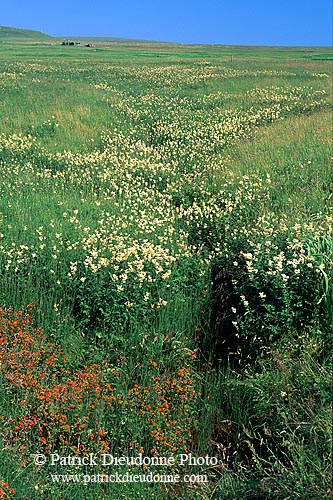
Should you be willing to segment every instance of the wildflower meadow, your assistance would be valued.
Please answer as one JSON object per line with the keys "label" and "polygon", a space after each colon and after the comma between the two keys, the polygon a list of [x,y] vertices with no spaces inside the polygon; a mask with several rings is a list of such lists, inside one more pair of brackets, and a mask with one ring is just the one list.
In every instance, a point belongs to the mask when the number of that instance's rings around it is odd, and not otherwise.
{"label": "wildflower meadow", "polygon": [[[0,447],[0,499],[31,500],[201,499],[206,500],[315,500],[331,498],[332,405],[331,401],[332,243],[332,72],[325,49],[198,47],[156,44],[74,47],[0,44]],[[147,476],[147,480],[116,482],[110,479],[116,473]],[[157,473],[167,479],[176,474],[179,480],[153,480]]]}

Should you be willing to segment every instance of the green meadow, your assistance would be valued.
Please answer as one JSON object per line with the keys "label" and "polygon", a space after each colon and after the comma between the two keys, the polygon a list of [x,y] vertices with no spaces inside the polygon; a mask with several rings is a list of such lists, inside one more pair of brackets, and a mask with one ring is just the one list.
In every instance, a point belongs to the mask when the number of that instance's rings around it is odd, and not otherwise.
{"label": "green meadow", "polygon": [[[61,41],[40,34],[39,43],[16,43],[3,29],[0,51],[0,451],[0,498],[26,500],[200,499],[205,500],[321,500],[331,498],[332,408],[331,398],[332,250],[332,57],[329,47],[234,47],[95,40],[88,46],[61,46]],[[115,482],[115,474],[126,476]]]}

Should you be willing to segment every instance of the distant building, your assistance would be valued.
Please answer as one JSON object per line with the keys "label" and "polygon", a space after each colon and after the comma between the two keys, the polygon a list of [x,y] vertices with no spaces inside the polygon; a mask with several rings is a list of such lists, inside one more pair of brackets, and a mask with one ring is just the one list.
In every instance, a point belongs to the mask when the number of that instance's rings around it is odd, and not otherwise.
{"label": "distant building", "polygon": [[80,42],[69,41],[68,39],[64,40],[62,43],[62,45],[69,46],[80,45]]}

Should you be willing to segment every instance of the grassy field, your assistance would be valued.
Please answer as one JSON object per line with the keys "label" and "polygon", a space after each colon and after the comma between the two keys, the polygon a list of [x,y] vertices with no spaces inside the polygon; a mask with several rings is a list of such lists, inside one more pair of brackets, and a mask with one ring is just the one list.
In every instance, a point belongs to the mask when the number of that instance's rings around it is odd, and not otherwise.
{"label": "grassy field", "polygon": [[[26,500],[200,499],[205,500],[310,500],[331,498],[331,338],[332,304],[331,265],[332,243],[332,136],[331,53],[329,48],[241,47],[99,42],[93,47],[9,43],[0,43],[0,360],[0,498]],[[114,474],[148,475],[147,481],[114,482]],[[137,462],[110,464],[111,457],[147,457],[146,465]],[[150,479],[159,476],[179,475],[179,481]]]}

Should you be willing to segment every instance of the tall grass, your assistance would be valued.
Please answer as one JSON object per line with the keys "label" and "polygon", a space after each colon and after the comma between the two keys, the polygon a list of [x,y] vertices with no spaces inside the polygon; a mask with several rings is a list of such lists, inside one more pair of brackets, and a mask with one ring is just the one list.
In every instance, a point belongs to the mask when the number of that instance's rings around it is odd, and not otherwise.
{"label": "tall grass", "polygon": [[[301,57],[297,50],[237,49],[237,57],[231,62],[227,48],[206,47],[196,54],[191,48],[158,47],[140,48],[101,48],[101,53],[56,47],[0,47],[0,109],[3,125],[0,140],[0,332],[1,422],[3,498],[117,498],[288,499],[330,498],[331,410],[329,399],[331,298],[331,181],[330,176],[331,126],[330,92],[327,62]],[[166,473],[207,474],[208,483],[173,484],[93,484],[53,483],[53,466],[38,467],[31,461],[32,454],[88,455],[102,452],[120,455],[174,456],[178,461],[181,453],[218,457],[218,465],[201,467],[176,465],[165,469]],[[80,467],[70,467],[58,473],[80,474]],[[83,473],[94,474],[88,466]]]}

